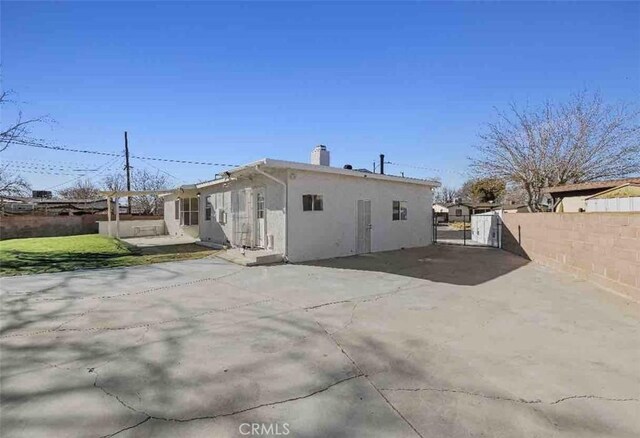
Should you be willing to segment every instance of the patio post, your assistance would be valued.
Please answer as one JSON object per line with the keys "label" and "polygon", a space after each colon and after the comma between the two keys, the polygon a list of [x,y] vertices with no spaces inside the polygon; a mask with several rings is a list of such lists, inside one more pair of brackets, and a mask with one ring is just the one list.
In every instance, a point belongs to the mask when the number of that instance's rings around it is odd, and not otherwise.
{"label": "patio post", "polygon": [[111,225],[111,197],[109,196],[107,196],[107,200],[108,220],[108,235],[110,238],[112,234]]}

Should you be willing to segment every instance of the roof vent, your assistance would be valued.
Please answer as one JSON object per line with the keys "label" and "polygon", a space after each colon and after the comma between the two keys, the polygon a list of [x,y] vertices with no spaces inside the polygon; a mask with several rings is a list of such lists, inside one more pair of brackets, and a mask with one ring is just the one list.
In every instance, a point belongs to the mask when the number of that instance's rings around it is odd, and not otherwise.
{"label": "roof vent", "polygon": [[317,145],[313,150],[311,154],[311,161],[310,159],[311,164],[316,165],[330,166],[330,154],[325,145]]}
{"label": "roof vent", "polygon": [[344,169],[351,170],[353,169],[353,166],[349,164],[345,164],[343,167]]}

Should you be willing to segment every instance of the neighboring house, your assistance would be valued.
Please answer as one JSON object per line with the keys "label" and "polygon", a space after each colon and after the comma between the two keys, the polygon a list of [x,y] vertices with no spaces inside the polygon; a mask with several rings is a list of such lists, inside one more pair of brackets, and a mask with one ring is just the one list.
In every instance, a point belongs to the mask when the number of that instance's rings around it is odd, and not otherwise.
{"label": "neighboring house", "polygon": [[448,218],[449,210],[446,205],[438,203],[435,203],[432,205],[433,213],[437,223],[444,223],[448,222]]}
{"label": "neighboring house", "polygon": [[470,221],[470,215],[484,213],[501,207],[499,204],[491,203],[464,203],[453,203],[447,205],[449,222],[466,221]]}
{"label": "neighboring house", "polygon": [[614,188],[606,190],[590,197],[586,197],[586,212],[640,212],[640,183],[627,183]]}
{"label": "neighboring house", "polygon": [[582,212],[586,211],[587,207],[586,199],[600,193],[620,186],[629,183],[640,184],[640,177],[605,181],[596,181],[584,183],[563,185],[554,187],[546,188],[545,193],[551,196],[552,201],[551,208],[553,212]]}
{"label": "neighboring house", "polygon": [[[521,203],[513,202],[508,204],[504,204],[498,208],[501,210],[505,213],[524,213],[531,212],[531,210],[528,205],[529,204],[524,203]],[[543,206],[544,210],[545,206]]]}
{"label": "neighboring house", "polygon": [[34,209],[34,204],[28,203],[21,197],[12,196],[8,196],[0,195],[0,213],[9,215],[10,214],[25,214],[32,213]]}
{"label": "neighboring house", "polygon": [[26,214],[49,215],[53,216],[58,215],[77,215],[90,214],[107,211],[107,199],[54,199],[48,198],[10,197],[3,197],[1,201],[2,205],[2,209],[5,214]]}
{"label": "neighboring house", "polygon": [[439,186],[439,182],[371,173],[329,166],[329,153],[323,145],[313,150],[311,164],[276,160],[266,158],[223,173],[221,178],[212,181],[181,187],[165,197],[165,221],[169,235],[188,235],[206,242],[244,247],[268,249],[294,262],[429,245],[432,241],[432,189]]}

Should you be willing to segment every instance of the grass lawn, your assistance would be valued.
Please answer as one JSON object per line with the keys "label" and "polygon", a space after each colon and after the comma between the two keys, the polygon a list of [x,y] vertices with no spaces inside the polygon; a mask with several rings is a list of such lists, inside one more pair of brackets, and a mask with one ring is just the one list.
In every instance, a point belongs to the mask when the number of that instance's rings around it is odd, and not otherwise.
{"label": "grass lawn", "polygon": [[16,239],[4,241],[0,241],[0,276],[7,276],[97,268],[121,267],[171,261],[202,258],[213,254],[218,251],[192,244],[175,245],[138,249],[126,244],[116,239],[100,235],[92,234],[88,235],[42,238]]}

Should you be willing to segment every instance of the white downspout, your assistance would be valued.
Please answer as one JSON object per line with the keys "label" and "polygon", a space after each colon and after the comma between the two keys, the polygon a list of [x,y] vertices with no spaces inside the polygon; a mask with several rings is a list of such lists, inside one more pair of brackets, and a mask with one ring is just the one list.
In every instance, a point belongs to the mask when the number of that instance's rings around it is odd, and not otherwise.
{"label": "white downspout", "polygon": [[288,259],[288,217],[288,184],[275,177],[274,176],[263,171],[256,165],[254,168],[255,171],[260,174],[283,186],[284,190],[284,205],[283,209],[284,219],[284,252],[283,257],[286,262]]}

